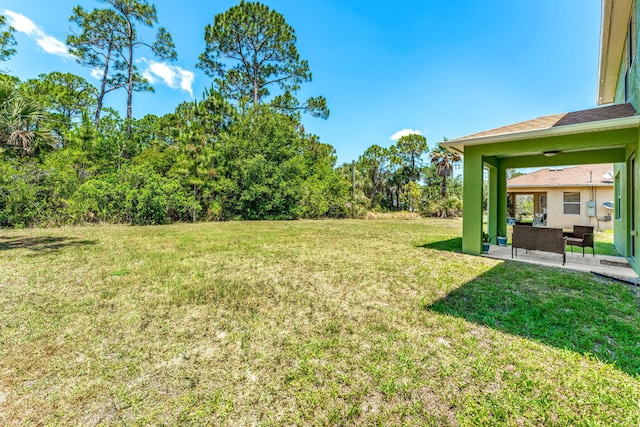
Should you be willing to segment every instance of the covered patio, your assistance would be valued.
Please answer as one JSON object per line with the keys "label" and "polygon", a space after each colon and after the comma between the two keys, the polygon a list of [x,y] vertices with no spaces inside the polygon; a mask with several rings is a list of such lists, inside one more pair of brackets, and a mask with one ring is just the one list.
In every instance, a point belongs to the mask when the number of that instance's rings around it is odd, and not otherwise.
{"label": "covered patio", "polygon": [[[632,154],[637,146],[640,118],[631,104],[618,104],[604,107],[547,116],[443,142],[441,145],[464,155],[463,235],[462,248],[464,253],[480,255],[482,251],[482,232],[487,231],[493,244],[497,244],[496,237],[507,235],[507,201],[506,170],[513,168],[548,167],[605,163],[614,163],[616,167],[615,186],[620,189],[620,184],[634,183],[627,169],[634,170]],[[626,218],[633,218],[632,188],[620,195],[614,220],[615,234],[614,243],[619,252],[636,268],[633,242],[636,236],[632,232],[632,223]],[[488,170],[486,230],[483,230],[483,175]],[[624,236],[632,236],[627,240]]]}
{"label": "covered patio", "polygon": [[484,257],[503,260],[510,260],[551,267],[561,268],[566,270],[590,273],[629,283],[640,285],[640,278],[623,257],[606,255],[593,255],[588,253],[583,256],[581,251],[566,253],[566,262],[563,266],[561,255],[554,253],[539,251],[526,251],[523,249],[518,250],[517,255],[512,259],[512,253],[511,246],[507,246],[491,245],[488,253],[481,255]]}

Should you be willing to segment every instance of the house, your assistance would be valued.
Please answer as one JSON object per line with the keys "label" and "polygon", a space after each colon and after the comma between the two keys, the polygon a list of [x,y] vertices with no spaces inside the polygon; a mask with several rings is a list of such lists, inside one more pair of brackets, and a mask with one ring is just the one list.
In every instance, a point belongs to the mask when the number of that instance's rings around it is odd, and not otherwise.
{"label": "house", "polygon": [[613,164],[598,164],[545,168],[507,180],[508,208],[508,217],[518,219],[521,213],[516,211],[516,199],[526,197],[532,199],[534,219],[538,219],[549,227],[570,229],[575,225],[593,226],[598,230],[613,229],[612,210],[614,194],[613,175]]}
{"label": "house", "polygon": [[639,248],[638,228],[640,224],[640,197],[636,197],[640,184],[640,171],[638,159],[640,151],[640,117],[636,112],[640,106],[640,70],[637,59],[638,45],[638,6],[633,0],[602,0],[602,13],[597,101],[602,107],[575,112],[551,115],[443,142],[441,145],[464,155],[463,234],[462,250],[466,253],[480,254],[482,246],[483,208],[482,197],[484,171],[488,169],[488,206],[487,225],[490,236],[506,235],[507,211],[507,186],[506,171],[511,168],[542,167],[607,163],[614,164],[613,178],[614,182],[613,212],[614,244],[619,253],[625,256],[636,272],[640,274],[640,260],[636,261]]}

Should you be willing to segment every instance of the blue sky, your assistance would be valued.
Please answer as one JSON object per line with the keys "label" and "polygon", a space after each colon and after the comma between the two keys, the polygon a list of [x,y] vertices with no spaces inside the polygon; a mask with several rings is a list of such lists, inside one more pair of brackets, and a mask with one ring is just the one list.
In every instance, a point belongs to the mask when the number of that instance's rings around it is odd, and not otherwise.
{"label": "blue sky", "polygon": [[[431,148],[444,137],[453,138],[545,115],[595,107],[601,12],[599,0],[496,0],[488,2],[473,0],[263,0],[265,4],[281,13],[296,32],[301,57],[309,61],[314,81],[305,85],[299,95],[303,98],[321,95],[327,98],[331,114],[328,120],[303,118],[305,128],[336,148],[339,162],[351,162],[373,144],[388,146],[406,129],[422,133]],[[154,81],[155,94],[136,94],[133,107],[136,118],[148,113],[160,115],[172,112],[180,102],[198,98],[212,81],[194,66],[204,49],[204,27],[238,1],[156,0],[159,22],[171,32],[178,52],[178,61],[170,64],[157,63],[148,51],[140,54],[147,59],[139,64]],[[96,83],[90,70],[78,65],[67,53],[63,43],[72,25],[68,20],[75,4],[89,10],[105,4],[94,0],[3,0],[0,10],[17,29],[18,53],[11,60],[1,64],[2,68],[24,80],[53,70],[74,73]],[[106,104],[122,109],[125,96],[123,92],[108,94]]]}

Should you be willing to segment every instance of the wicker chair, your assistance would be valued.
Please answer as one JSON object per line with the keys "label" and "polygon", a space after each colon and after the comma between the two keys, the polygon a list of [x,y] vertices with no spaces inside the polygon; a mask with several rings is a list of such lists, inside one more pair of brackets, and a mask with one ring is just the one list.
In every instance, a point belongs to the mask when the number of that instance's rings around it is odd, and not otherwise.
{"label": "wicker chair", "polygon": [[585,251],[585,247],[589,247],[592,249],[592,253],[595,257],[594,240],[594,226],[581,226],[573,225],[573,232],[564,233],[567,238],[567,243],[570,247],[571,252],[573,253],[573,246],[582,247],[583,256],[584,258]]}

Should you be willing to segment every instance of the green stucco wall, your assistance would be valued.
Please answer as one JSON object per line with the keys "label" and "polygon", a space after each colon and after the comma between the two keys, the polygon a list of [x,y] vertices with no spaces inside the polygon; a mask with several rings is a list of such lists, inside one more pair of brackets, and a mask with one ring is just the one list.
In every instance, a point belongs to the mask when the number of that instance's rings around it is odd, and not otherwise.
{"label": "green stucco wall", "polygon": [[[630,74],[629,99],[627,102],[631,103],[637,111],[640,111],[638,107],[640,99],[640,85],[638,85],[639,79],[640,63],[638,53],[638,41],[640,41],[640,8],[635,7],[636,37],[635,57],[632,66]],[[615,104],[625,103],[624,94],[624,79],[628,58],[626,51],[623,55],[622,62],[619,68],[618,81],[614,103]]]}
{"label": "green stucco wall", "polygon": [[[627,177],[626,170],[623,164],[614,164],[614,181],[616,188],[613,193],[618,193],[623,197],[620,197],[620,206],[616,207],[616,211],[614,213],[614,244],[617,250],[621,255],[626,256],[628,252],[626,248],[628,231],[625,211],[627,207],[627,199],[622,195],[626,194],[627,188],[626,182],[628,178]],[[618,208],[620,211],[620,217],[618,217]],[[618,203],[617,198],[613,203]]]}
{"label": "green stucco wall", "polygon": [[[620,200],[620,218],[614,217],[614,243],[619,253],[626,257],[636,272],[640,272],[640,263],[636,261],[640,250],[640,239],[636,236],[632,236],[632,225],[630,220],[633,210],[631,204],[632,203],[630,178],[631,159],[635,157],[636,196],[635,205],[636,229],[640,226],[640,183],[637,181],[640,176],[640,167],[639,160],[636,153],[640,152],[640,144],[636,144],[628,147],[625,153],[625,162],[614,165],[615,184],[619,184]],[[631,239],[635,239],[636,247],[636,256],[633,258],[631,251]]]}
{"label": "green stucco wall", "polygon": [[[637,236],[632,236],[630,216],[633,211],[631,204],[631,186],[629,180],[631,175],[628,169],[631,164],[631,158],[636,157],[635,175],[636,179],[636,192],[640,190],[640,185],[637,181],[640,177],[640,170],[636,153],[640,153],[640,135],[636,134],[636,142],[626,145],[624,160],[614,165],[614,176],[619,177],[615,181],[618,186],[615,191],[621,195],[620,208],[621,218],[614,217],[614,243],[619,253],[626,257],[636,272],[640,273],[640,262],[636,262],[636,257],[632,257],[631,250],[631,238],[636,240],[636,253],[639,249],[638,245],[640,241]],[[636,51],[629,78],[629,97],[627,101],[633,105],[636,111],[640,111],[640,56],[637,42],[640,41],[640,8],[636,7],[634,11],[636,24]],[[618,84],[616,89],[615,104],[624,103],[624,79],[627,63],[627,57],[625,53],[619,68]],[[635,215],[636,219],[636,224],[640,224],[640,197],[636,197]]]}

